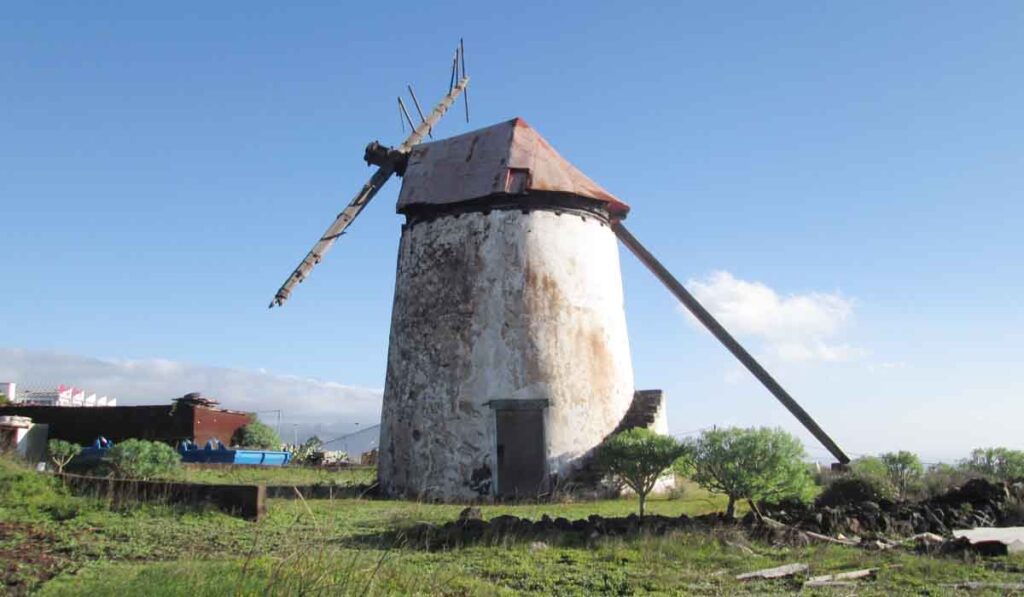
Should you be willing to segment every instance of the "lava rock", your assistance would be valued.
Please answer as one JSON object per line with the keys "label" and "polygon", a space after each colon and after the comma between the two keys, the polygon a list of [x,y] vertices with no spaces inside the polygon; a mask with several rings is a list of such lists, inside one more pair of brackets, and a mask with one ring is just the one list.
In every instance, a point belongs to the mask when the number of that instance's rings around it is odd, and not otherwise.
{"label": "lava rock", "polygon": [[992,482],[987,480],[978,478],[969,480],[959,488],[950,491],[935,500],[952,505],[968,503],[976,507],[994,504],[1001,504],[1006,501],[1009,496],[1009,489],[1005,484]]}

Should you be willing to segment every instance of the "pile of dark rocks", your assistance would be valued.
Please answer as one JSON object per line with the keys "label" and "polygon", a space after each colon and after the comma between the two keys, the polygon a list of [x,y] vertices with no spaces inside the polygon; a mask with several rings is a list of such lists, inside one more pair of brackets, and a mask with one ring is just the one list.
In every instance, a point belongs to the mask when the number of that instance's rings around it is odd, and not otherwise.
{"label": "pile of dark rocks", "polygon": [[948,536],[952,530],[985,527],[1017,526],[1023,523],[1019,498],[1024,497],[1024,485],[993,482],[982,479],[974,479],[942,495],[917,502],[894,502],[886,500],[807,505],[799,503],[786,503],[763,507],[763,515],[796,528],[826,535],[881,536],[910,536],[921,533],[931,533]]}

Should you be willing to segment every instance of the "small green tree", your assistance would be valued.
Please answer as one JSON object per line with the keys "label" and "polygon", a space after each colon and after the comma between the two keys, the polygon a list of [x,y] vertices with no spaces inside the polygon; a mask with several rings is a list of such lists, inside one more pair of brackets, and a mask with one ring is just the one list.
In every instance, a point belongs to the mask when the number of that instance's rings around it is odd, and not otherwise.
{"label": "small green tree", "polygon": [[244,448],[258,449],[263,450],[280,450],[282,445],[281,439],[277,432],[269,426],[259,421],[255,420],[236,430],[231,439],[232,445]]}
{"label": "small green tree", "polygon": [[899,451],[894,453],[886,453],[881,455],[880,460],[885,467],[888,478],[891,484],[896,488],[897,494],[900,499],[907,499],[908,491],[919,483],[924,473],[924,467],[916,454],[906,451]]}
{"label": "small green tree", "polygon": [[705,431],[692,444],[691,463],[694,481],[711,492],[728,495],[726,518],[734,517],[736,501],[747,498],[755,512],[754,500],[774,500],[790,498],[808,500],[813,492],[814,483],[804,459],[804,449],[799,439],[780,429],[762,428],[728,428]]}
{"label": "small green tree", "polygon": [[864,456],[854,460],[850,465],[850,472],[852,476],[866,483],[874,489],[880,499],[896,499],[899,491],[890,479],[888,467],[879,457],[871,456]]}
{"label": "small green tree", "polygon": [[134,439],[128,439],[112,447],[106,457],[115,474],[123,478],[139,479],[143,480],[165,476],[174,470],[180,463],[180,455],[171,447],[165,443]]}
{"label": "small green tree", "polygon": [[48,440],[47,447],[49,460],[53,465],[57,473],[62,473],[66,465],[79,454],[82,448],[79,445],[63,440],[58,439]]}
{"label": "small green tree", "polygon": [[979,448],[972,451],[970,457],[960,463],[960,468],[969,473],[1003,481],[1024,478],[1024,451],[1014,450],[1003,447],[995,447],[991,448]]}
{"label": "small green tree", "polygon": [[617,434],[607,439],[598,449],[598,462],[603,469],[620,480],[637,494],[639,501],[639,516],[644,517],[647,497],[660,477],[677,460],[686,453],[686,447],[671,437],[658,434],[646,428],[634,428]]}

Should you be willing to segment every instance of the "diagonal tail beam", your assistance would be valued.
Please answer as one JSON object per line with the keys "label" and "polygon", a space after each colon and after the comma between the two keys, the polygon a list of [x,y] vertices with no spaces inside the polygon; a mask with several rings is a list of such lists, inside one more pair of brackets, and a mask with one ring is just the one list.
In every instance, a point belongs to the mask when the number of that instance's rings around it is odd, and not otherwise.
{"label": "diagonal tail beam", "polygon": [[612,228],[617,237],[728,350],[763,384],[840,463],[844,465],[850,463],[850,458],[814,420],[757,361],[683,286],[620,222],[613,222]]}

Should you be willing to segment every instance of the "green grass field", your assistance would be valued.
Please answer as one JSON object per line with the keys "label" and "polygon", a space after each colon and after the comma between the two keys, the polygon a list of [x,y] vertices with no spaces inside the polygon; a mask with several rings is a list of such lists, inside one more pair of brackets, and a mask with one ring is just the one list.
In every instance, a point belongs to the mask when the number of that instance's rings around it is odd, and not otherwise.
{"label": "green grass field", "polygon": [[[287,594],[322,595],[408,594],[497,595],[757,594],[788,593],[800,589],[799,579],[741,584],[733,579],[737,573],[792,562],[807,562],[813,575],[866,567],[880,567],[879,578],[862,583],[857,594],[956,594],[940,585],[965,581],[1024,582],[1024,557],[988,560],[921,557],[901,550],[881,553],[837,546],[777,548],[747,540],[739,531],[689,532],[663,537],[600,540],[586,547],[511,541],[440,551],[390,547],[378,540],[384,533],[420,522],[442,522],[454,519],[463,506],[376,500],[271,500],[265,520],[253,524],[216,511],[141,504],[119,511],[95,500],[70,496],[52,479],[5,463],[0,468],[0,556],[4,563],[2,579],[13,594],[36,591],[42,595],[244,595]],[[626,515],[636,508],[632,499],[581,503],[482,506],[485,518],[507,513],[534,518],[546,514],[576,519],[591,514]],[[722,509],[722,499],[689,487],[680,499],[653,499],[649,511],[666,515],[695,514]]]}
{"label": "green grass field", "polygon": [[332,470],[310,467],[289,466],[281,467],[240,466],[210,467],[202,467],[182,466],[172,475],[167,477],[172,480],[211,484],[253,484],[276,485],[329,485],[344,486],[373,483],[376,479],[376,471],[372,468],[359,468]]}

